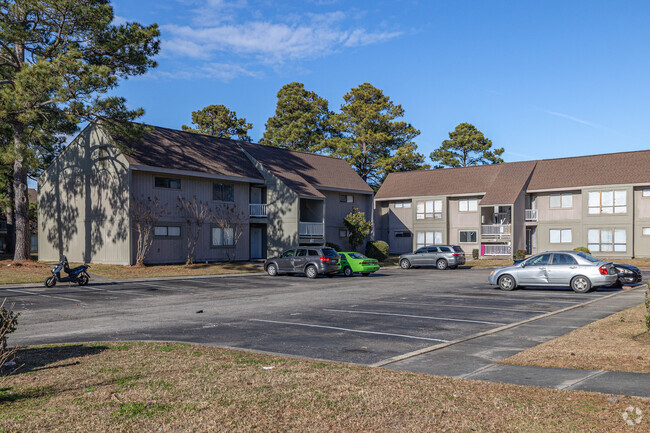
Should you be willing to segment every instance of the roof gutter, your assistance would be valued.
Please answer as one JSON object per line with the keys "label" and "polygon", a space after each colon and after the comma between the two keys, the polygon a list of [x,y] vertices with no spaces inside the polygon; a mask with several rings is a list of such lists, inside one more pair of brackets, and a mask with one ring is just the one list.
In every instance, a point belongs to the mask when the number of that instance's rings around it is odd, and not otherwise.
{"label": "roof gutter", "polygon": [[252,183],[261,184],[265,183],[263,179],[249,178],[251,177],[229,176],[226,175],[207,173],[187,170],[167,169],[145,165],[131,164],[130,169],[138,171],[160,173],[167,174],[180,175],[194,177],[213,179],[234,181]]}

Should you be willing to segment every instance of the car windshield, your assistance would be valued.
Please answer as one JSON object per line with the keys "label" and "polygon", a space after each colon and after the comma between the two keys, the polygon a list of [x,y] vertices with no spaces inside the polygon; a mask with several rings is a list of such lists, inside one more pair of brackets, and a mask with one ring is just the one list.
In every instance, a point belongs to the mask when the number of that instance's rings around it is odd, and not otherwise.
{"label": "car windshield", "polygon": [[590,255],[583,253],[578,253],[577,255],[582,258],[583,258],[588,261],[594,263],[599,262],[600,260]]}
{"label": "car windshield", "polygon": [[368,258],[364,255],[359,253],[348,253],[349,257],[355,259],[363,259]]}
{"label": "car windshield", "polygon": [[324,256],[329,257],[338,257],[338,253],[333,249],[323,249],[322,251]]}

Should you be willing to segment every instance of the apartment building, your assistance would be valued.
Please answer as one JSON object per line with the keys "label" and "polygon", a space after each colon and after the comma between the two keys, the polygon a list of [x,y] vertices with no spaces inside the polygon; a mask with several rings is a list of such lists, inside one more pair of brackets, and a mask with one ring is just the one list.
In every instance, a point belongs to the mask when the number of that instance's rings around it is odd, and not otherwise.
{"label": "apartment building", "polygon": [[183,263],[187,256],[189,229],[187,218],[179,207],[179,196],[188,201],[194,199],[214,209],[229,210],[235,219],[231,225],[212,221],[202,227],[195,251],[196,261],[245,260],[272,256],[294,245],[320,245],[330,241],[349,248],[342,218],[355,207],[372,217],[373,191],[344,160],[328,157],[201,135],[154,126],[140,140],[121,143],[130,149],[127,153],[121,152],[115,139],[99,124],[91,124],[79,134],[38,180],[40,260],[57,260],[62,253],[72,261],[120,264],[126,265],[135,263],[137,237],[134,232],[132,211],[136,200],[157,200],[165,210],[154,227],[154,239],[145,263]]}
{"label": "apartment building", "polygon": [[375,196],[375,233],[377,238],[388,242],[392,253],[403,253],[427,244],[442,243],[459,244],[469,254],[476,248],[482,257],[511,258],[516,250],[524,250],[529,254],[548,250],[571,249],[581,246],[588,247],[594,255],[612,258],[650,257],[650,150],[578,157],[519,162],[461,168],[391,173]]}

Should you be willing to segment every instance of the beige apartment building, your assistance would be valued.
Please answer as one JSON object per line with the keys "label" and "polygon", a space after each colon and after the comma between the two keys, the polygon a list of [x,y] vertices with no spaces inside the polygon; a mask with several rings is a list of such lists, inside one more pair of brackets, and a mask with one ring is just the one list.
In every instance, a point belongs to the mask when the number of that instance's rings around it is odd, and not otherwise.
{"label": "beige apartment building", "polygon": [[460,245],[469,254],[476,248],[482,257],[511,258],[517,250],[524,250],[529,254],[550,250],[566,250],[581,246],[588,247],[594,255],[613,258],[650,257],[650,150],[578,157],[519,162],[462,168],[390,173],[375,197],[375,237],[389,242],[391,253],[409,252],[423,245],[444,243]]}
{"label": "beige apartment building", "polygon": [[[296,245],[321,245],[329,241],[349,249],[343,219],[354,207],[364,212],[369,220],[372,216],[373,191],[344,160],[330,157],[223,139],[154,126],[140,140],[124,143],[131,150],[127,153],[120,152],[116,142],[101,125],[91,124],[76,137],[65,150],[38,179],[39,221],[39,260],[54,261],[64,254],[72,261],[130,265],[135,262],[137,236],[134,231],[132,210],[135,200],[158,200],[166,210],[154,227],[154,241],[144,263],[183,263],[187,256],[188,221],[178,206],[180,195],[185,200],[195,199],[213,209],[227,209],[240,216],[232,225],[212,222],[202,227],[195,251],[196,261],[244,260],[270,257]],[[234,230],[235,222],[244,229]]]}

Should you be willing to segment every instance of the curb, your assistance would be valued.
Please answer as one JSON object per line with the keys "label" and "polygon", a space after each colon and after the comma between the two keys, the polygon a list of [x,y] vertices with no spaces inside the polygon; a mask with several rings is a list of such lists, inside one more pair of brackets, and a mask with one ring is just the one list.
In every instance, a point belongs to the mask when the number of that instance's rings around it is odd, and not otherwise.
{"label": "curb", "polygon": [[506,325],[483,332],[464,338],[431,346],[374,363],[369,365],[371,367],[382,367],[400,361],[438,350],[478,338],[495,334],[499,332],[520,326],[524,324],[555,315],[561,313],[586,306],[597,302],[617,296],[623,293],[629,293],[647,287],[644,285],[639,286],[628,290],[622,290],[618,292],[585,302],[577,305],[571,306],[518,322]]}

